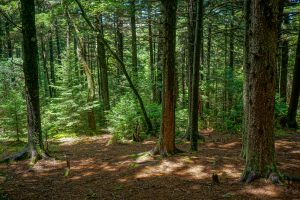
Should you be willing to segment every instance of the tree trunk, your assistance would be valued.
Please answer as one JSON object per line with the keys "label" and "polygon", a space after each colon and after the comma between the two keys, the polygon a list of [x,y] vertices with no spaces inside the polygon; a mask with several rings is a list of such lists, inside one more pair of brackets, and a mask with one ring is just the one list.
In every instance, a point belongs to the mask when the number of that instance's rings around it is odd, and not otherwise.
{"label": "tree trunk", "polygon": [[50,97],[55,97],[56,95],[56,91],[55,87],[56,83],[55,68],[54,61],[54,55],[53,42],[52,33],[50,33],[49,44],[49,52],[50,68],[50,89],[51,87]]}
{"label": "tree trunk", "polygon": [[131,32],[131,36],[132,54],[132,68],[134,77],[134,81],[137,81],[138,72],[138,68],[137,51],[137,42],[136,29],[136,25],[135,12],[136,14],[135,0],[130,0],[130,13],[131,11],[130,18]]}
{"label": "tree trunk", "polygon": [[6,41],[7,53],[7,58],[12,58],[13,56],[13,52],[11,39],[10,30],[10,22],[6,21],[5,24]]}
{"label": "tree trunk", "polygon": [[212,40],[212,28],[211,23],[208,28],[208,32],[207,47],[207,72],[206,76],[207,88],[206,97],[207,95],[206,108],[206,109],[210,110],[210,84],[211,68],[211,56]]}
{"label": "tree trunk", "polygon": [[34,0],[21,0],[21,14],[22,22],[23,44],[23,68],[25,79],[26,100],[27,106],[28,133],[28,138],[29,152],[31,156],[31,162],[34,163],[39,157],[43,156],[44,147],[43,145],[41,125],[40,110],[39,94],[38,75],[38,50],[36,33],[35,20],[35,5]]}
{"label": "tree trunk", "polygon": [[[233,104],[233,91],[232,86],[233,88],[234,69],[234,33],[234,10],[235,9],[231,8],[231,17],[232,17],[230,25],[230,30],[229,47],[229,64],[228,79],[228,86],[227,90],[228,94],[228,107],[227,109],[229,114],[231,113],[231,109]],[[234,6],[233,4],[232,6]]]}
{"label": "tree trunk", "polygon": [[297,129],[298,127],[296,119],[298,105],[299,101],[300,83],[300,30],[298,34],[298,39],[297,46],[295,63],[294,70],[293,80],[292,85],[292,90],[289,105],[288,111],[287,122],[289,128]]}
{"label": "tree trunk", "polygon": [[150,58],[149,59],[150,73],[151,83],[152,97],[152,101],[155,102],[156,90],[155,74],[154,65],[154,58],[153,45],[153,41],[152,24],[151,9],[151,5],[149,1],[148,4],[148,31],[149,49],[149,54]]}
{"label": "tree trunk", "polygon": [[4,38],[3,35],[4,37],[3,24],[3,20],[1,16],[0,17],[0,59],[4,57],[4,53],[2,52],[4,52],[4,48],[3,39]]}
{"label": "tree trunk", "polygon": [[[100,70],[101,91],[102,100],[104,108],[106,111],[110,109],[109,95],[108,78],[108,72],[106,61],[106,54],[105,47],[102,41],[101,41],[99,33],[98,32],[97,39],[97,57]],[[102,31],[103,32],[102,16],[100,15],[98,16],[97,17],[97,23]]]}
{"label": "tree trunk", "polygon": [[188,124],[186,136],[189,141],[191,136],[192,107],[192,86],[193,66],[194,47],[196,20],[196,0],[189,0],[188,8],[189,12],[188,19],[188,38],[189,42],[188,53],[188,100],[189,104],[188,107]]}
{"label": "tree trunk", "polygon": [[243,176],[243,181],[250,182],[259,177],[268,177],[272,172],[276,172],[275,152],[274,141],[274,113],[276,85],[276,70],[277,58],[276,54],[277,50],[277,37],[278,31],[277,26],[278,4],[278,0],[267,0],[263,1],[257,0],[252,0],[250,3],[250,14],[249,19],[248,41],[249,49],[246,62],[246,71],[245,84],[247,92],[247,104],[250,104],[247,108],[248,119],[246,121],[247,136],[246,159],[246,164]]}
{"label": "tree trunk", "polygon": [[249,115],[248,117],[249,109],[249,89],[248,91],[249,78],[248,74],[250,73],[249,52],[249,39],[250,31],[249,33],[250,27],[250,6],[251,0],[245,0],[244,5],[245,26],[245,30],[244,47],[244,54],[243,73],[244,77],[243,92],[243,108],[244,114],[243,119],[242,142],[241,157],[246,158],[247,143],[248,131],[247,127],[248,121]]}
{"label": "tree trunk", "polygon": [[162,121],[160,138],[159,151],[161,155],[167,155],[176,153],[175,142],[175,97],[174,93],[175,75],[175,58],[176,36],[176,16],[177,4],[176,0],[162,0],[164,17],[164,46],[163,69],[163,92],[162,115]]}
{"label": "tree trunk", "polygon": [[[124,60],[124,55],[123,51],[124,47],[123,40],[123,23],[119,16],[117,16],[116,19],[116,26],[117,24],[116,33],[117,49],[117,54],[122,61]],[[118,74],[120,78],[121,74],[120,76],[120,70],[119,70],[121,67],[119,63],[118,64]]]}
{"label": "tree trunk", "polygon": [[52,94],[52,91],[50,85],[49,87],[50,82],[48,69],[47,66],[47,55],[45,45],[44,39],[42,36],[40,40],[41,42],[41,48],[42,52],[41,54],[43,66],[44,81],[44,85],[45,95],[46,97],[50,96],[51,98]]}
{"label": "tree trunk", "polygon": [[193,63],[192,83],[192,87],[191,118],[191,149],[192,151],[196,151],[198,150],[198,146],[197,142],[199,137],[198,128],[198,118],[199,96],[199,79],[200,61],[201,47],[202,39],[201,35],[202,36],[201,32],[203,28],[203,0],[197,0],[197,16],[196,18],[197,20],[195,32],[194,48]]}
{"label": "tree trunk", "polygon": [[[280,97],[282,101],[286,103],[287,84],[288,65],[289,53],[289,45],[288,38],[283,38],[282,47],[281,61],[280,76]],[[284,24],[286,24],[286,26],[289,22],[289,15],[285,15],[284,18]]]}
{"label": "tree trunk", "polygon": [[57,52],[58,64],[62,65],[60,64],[62,64],[61,51],[60,37],[58,36],[60,36],[59,33],[60,35],[59,30],[59,24],[57,20],[55,20],[55,28],[56,42]]}

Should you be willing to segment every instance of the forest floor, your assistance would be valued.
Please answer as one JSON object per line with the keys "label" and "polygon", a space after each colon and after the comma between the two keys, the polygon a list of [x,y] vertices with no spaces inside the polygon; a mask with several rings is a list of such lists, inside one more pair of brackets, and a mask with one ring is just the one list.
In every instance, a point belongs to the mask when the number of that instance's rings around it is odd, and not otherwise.
{"label": "forest floor", "polygon": [[[94,199],[109,200],[116,199],[121,200],[134,199],[138,200],[149,199],[161,200],[208,199],[300,199],[300,183],[294,183],[279,185],[275,185],[264,179],[259,180],[247,185],[238,181],[243,170],[244,162],[240,157],[241,141],[238,136],[211,133],[204,144],[199,144],[199,151],[195,153],[189,152],[189,144],[178,140],[176,146],[187,152],[166,158],[152,157],[142,153],[151,150],[156,143],[154,139],[146,140],[142,143],[120,144],[108,144],[111,135],[103,135],[90,137],[86,136],[60,139],[51,141],[49,148],[55,156],[63,158],[65,154],[70,160],[70,173],[66,176],[66,160],[41,160],[30,170],[28,170],[28,161],[22,161],[0,165],[0,199],[31,200],[75,200]],[[277,163],[281,173],[292,175],[300,175],[300,134],[295,132],[276,139]],[[220,176],[220,184],[212,184],[211,177],[214,172]]]}

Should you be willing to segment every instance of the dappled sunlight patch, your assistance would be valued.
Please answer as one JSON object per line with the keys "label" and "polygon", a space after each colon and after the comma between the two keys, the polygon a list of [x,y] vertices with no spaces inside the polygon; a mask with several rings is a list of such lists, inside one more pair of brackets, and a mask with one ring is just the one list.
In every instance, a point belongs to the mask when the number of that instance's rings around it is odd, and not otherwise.
{"label": "dappled sunlight patch", "polygon": [[242,193],[245,193],[262,198],[264,197],[269,198],[275,198],[280,196],[280,192],[281,194],[283,191],[282,187],[277,186],[273,184],[263,183],[268,185],[256,187],[252,185],[246,186],[242,191]]}
{"label": "dappled sunlight patch", "polygon": [[241,144],[239,143],[241,142],[233,142],[229,143],[220,145],[217,146],[219,147],[227,149],[227,148],[231,149],[232,148],[236,148],[238,146],[239,148]]}
{"label": "dappled sunlight patch", "polygon": [[181,170],[175,173],[181,176],[183,176],[190,179],[203,179],[208,178],[211,176],[207,173],[208,171],[206,170],[205,172],[205,167],[200,165],[195,165],[197,166],[193,166],[186,169],[185,170]]}

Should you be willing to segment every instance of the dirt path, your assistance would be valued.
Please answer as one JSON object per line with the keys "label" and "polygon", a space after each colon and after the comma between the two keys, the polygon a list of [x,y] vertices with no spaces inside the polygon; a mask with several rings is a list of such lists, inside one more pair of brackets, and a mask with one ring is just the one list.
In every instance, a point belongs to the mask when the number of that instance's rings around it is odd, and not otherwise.
{"label": "dirt path", "polygon": [[[66,165],[66,161],[39,161],[32,171],[28,171],[27,162],[24,161],[7,165],[0,165],[0,170],[7,174],[7,180],[2,186],[11,199],[19,200],[23,199],[30,200],[70,200],[99,199],[103,200],[120,199],[153,199],[158,200],[211,199],[300,199],[300,183],[293,183],[288,186],[276,186],[264,180],[260,180],[246,186],[238,181],[242,171],[244,162],[239,156],[241,144],[239,139],[221,136],[226,139],[210,138],[205,144],[201,144],[198,153],[186,153],[163,159],[157,157],[153,158],[139,153],[147,151],[154,147],[155,141],[149,140],[142,143],[130,144],[122,144],[107,145],[110,135],[101,135],[103,136],[63,139],[57,142],[56,150],[58,156],[62,157],[64,152],[70,159],[71,168],[69,176],[64,176]],[[277,140],[276,144],[278,165],[281,171],[288,174],[300,175],[300,136],[292,136],[284,139]],[[220,178],[221,184],[217,185],[211,184],[211,175],[216,172]],[[182,149],[188,151],[188,144],[176,144]]]}

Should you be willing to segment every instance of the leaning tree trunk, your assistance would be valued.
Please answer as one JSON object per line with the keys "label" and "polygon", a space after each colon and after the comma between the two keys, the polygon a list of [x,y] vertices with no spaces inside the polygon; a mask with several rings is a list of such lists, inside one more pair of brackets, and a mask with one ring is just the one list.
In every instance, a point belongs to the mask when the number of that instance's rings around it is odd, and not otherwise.
{"label": "leaning tree trunk", "polygon": [[159,151],[161,155],[165,155],[172,154],[176,153],[175,142],[175,97],[174,93],[175,81],[175,58],[176,36],[176,20],[177,0],[162,0],[163,10],[165,18],[164,21],[164,46],[163,69],[163,80],[162,117],[162,121],[160,137],[159,146]]}
{"label": "leaning tree trunk", "polygon": [[[93,103],[95,98],[95,86],[94,81],[91,70],[86,60],[85,51],[85,46],[83,40],[80,36],[80,32],[79,32],[78,28],[72,19],[68,10],[65,8],[66,13],[68,17],[68,19],[70,23],[73,27],[75,31],[78,41],[77,49],[77,53],[78,59],[82,66],[87,79],[88,93],[87,101],[88,105],[88,106],[92,106]],[[87,111],[88,119],[88,125],[91,130],[96,130],[96,121],[94,112],[93,108],[91,108]]]}
{"label": "leaning tree trunk", "polygon": [[41,123],[40,112],[39,91],[38,76],[38,50],[36,33],[35,20],[35,5],[34,0],[21,0],[21,14],[22,22],[23,44],[23,68],[25,79],[26,100],[27,106],[28,133],[28,138],[29,152],[31,156],[31,162],[33,163],[40,157],[44,155],[44,149],[42,137]]}
{"label": "leaning tree trunk", "polygon": [[297,124],[296,118],[298,105],[299,101],[300,83],[300,32],[299,30],[298,37],[297,47],[296,54],[296,59],[294,69],[293,81],[292,86],[292,90],[289,105],[287,120],[288,127],[290,128],[297,129],[298,125]]}
{"label": "leaning tree trunk", "polygon": [[126,69],[126,65],[125,64],[117,54],[118,53],[114,52],[104,37],[103,32],[99,28],[94,26],[88,18],[79,0],[75,0],[81,11],[81,14],[86,21],[87,23],[92,29],[100,34],[100,38],[103,43],[107,49],[111,54],[117,61],[120,65],[121,66],[119,66],[126,78],[128,82],[129,86],[132,90],[137,99],[138,102],[140,106],[140,108],[143,114],[145,122],[147,125],[147,131],[148,133],[152,133],[153,128],[152,125],[150,118],[149,118],[147,113],[142,99],[138,91],[134,85]]}
{"label": "leaning tree trunk", "polygon": [[244,181],[249,182],[259,177],[268,177],[272,172],[276,172],[274,137],[274,111],[276,83],[276,69],[277,35],[277,26],[278,0],[268,0],[264,1],[256,0],[251,0],[250,5],[249,22],[248,39],[249,51],[246,62],[245,86],[247,91],[247,118],[246,123],[247,135],[246,158],[246,164],[244,173],[242,177]]}

